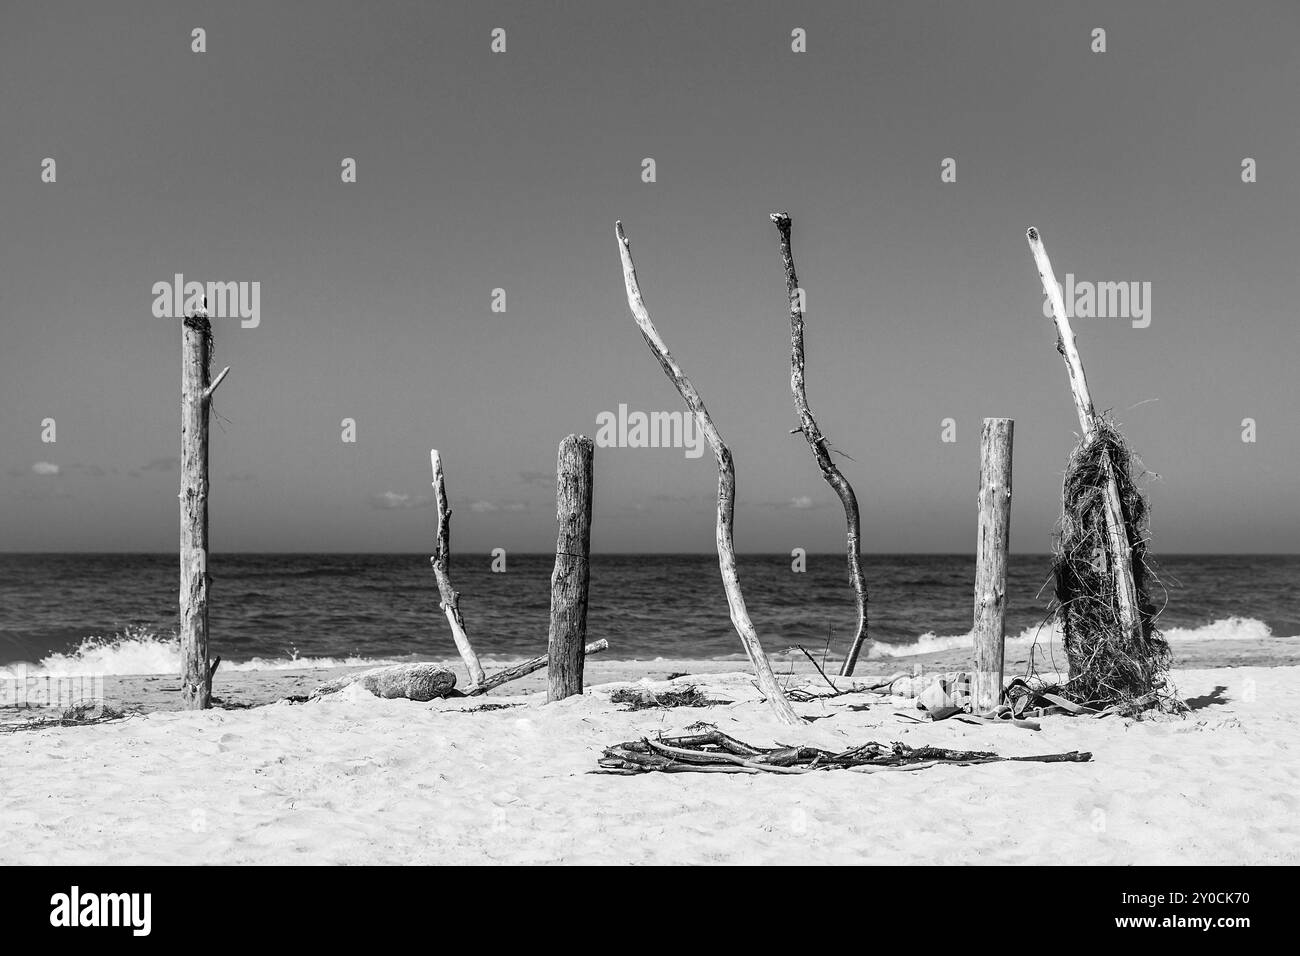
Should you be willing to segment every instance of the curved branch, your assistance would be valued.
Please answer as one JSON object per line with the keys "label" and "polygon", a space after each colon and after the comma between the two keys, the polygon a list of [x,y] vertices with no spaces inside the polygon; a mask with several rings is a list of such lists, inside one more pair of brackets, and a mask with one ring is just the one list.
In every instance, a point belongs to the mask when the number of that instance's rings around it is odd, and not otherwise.
{"label": "curved branch", "polygon": [[452,587],[449,576],[450,520],[451,512],[448,504],[439,452],[435,449],[430,451],[438,518],[436,549],[431,561],[441,598],[440,606],[447,618],[456,646],[465,665],[472,685],[481,685],[485,679],[485,673],[465,631],[463,618],[459,608],[459,593]]}
{"label": "curved branch", "polygon": [[737,574],[733,536],[735,477],[731,452],[723,442],[700,396],[671,355],[653,323],[644,304],[627,240],[620,221],[616,229],[629,306],[645,340],[666,374],[677,389],[714,452],[719,467],[716,539],[720,567],[733,625],[741,639],[756,674],[759,687],[778,718],[786,724],[799,725],[805,723],[794,711],[777,682],[746,609]]}
{"label": "curved branch", "polygon": [[804,321],[791,246],[791,219],[786,213],[774,213],[769,216],[779,230],[782,258],[784,263],[789,300],[791,331],[791,387],[801,431],[805,437],[825,480],[838,495],[844,508],[847,528],[847,561],[849,582],[854,592],[857,615],[857,628],[848,653],[841,667],[840,676],[851,676],[867,633],[867,591],[861,566],[860,519],[858,504],[854,491],[832,460],[826,439],[819,428],[808,405],[805,383]]}

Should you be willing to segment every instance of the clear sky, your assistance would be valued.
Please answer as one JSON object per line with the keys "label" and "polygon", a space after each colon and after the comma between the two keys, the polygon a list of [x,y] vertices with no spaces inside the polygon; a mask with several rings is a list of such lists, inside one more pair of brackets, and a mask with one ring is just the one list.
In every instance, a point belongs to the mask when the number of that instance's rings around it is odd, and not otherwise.
{"label": "clear sky", "polygon": [[[680,409],[680,400],[640,338],[626,304],[612,225],[624,220],[651,314],[732,446],[738,470],[737,547],[745,551],[838,550],[844,517],[793,425],[785,286],[771,210],[792,214],[796,263],[807,294],[808,398],[860,498],[866,551],[969,551],[975,542],[979,423],[987,415],[1016,419],[1012,549],[1048,551],[1065,462],[1078,426],[1023,230],[1038,225],[1061,278],[1152,283],[1149,328],[1122,318],[1076,318],[1078,342],[1098,406],[1113,411],[1149,469],[1155,551],[1300,551],[1300,414],[1296,306],[1300,289],[1300,4],[1279,2],[411,3],[2,2],[0,14],[0,550],[171,550],[177,545],[180,323],[152,315],[153,283],[186,278],[261,282],[260,326],[215,318],[216,364],[234,367],[217,395],[212,448],[213,549],[428,551],[433,535],[428,448],[443,451],[458,553],[553,548],[555,446],[569,432],[593,434],[600,411]],[[595,551],[706,551],[712,549],[715,462],[670,449],[596,449]],[[357,159],[357,183],[341,183],[342,158]],[[1257,160],[1258,182],[1242,183],[1242,158]],[[791,52],[792,29],[807,30],[807,53]],[[192,28],[206,29],[207,52],[191,52]],[[494,27],[506,29],[506,53],[489,50]],[[342,419],[356,419],[356,443],[341,442]],[[1106,53],[1091,52],[1093,28],[1106,29]],[[44,158],[56,159],[57,182],[41,182]],[[643,158],[655,159],[657,182],[641,182]],[[956,182],[941,182],[943,159],[956,159]],[[506,312],[492,312],[492,289],[506,289]],[[1256,420],[1257,442],[1242,442],[1244,418]],[[955,419],[956,442],[941,442],[943,419]],[[56,419],[56,443],[41,441],[45,418]]]}

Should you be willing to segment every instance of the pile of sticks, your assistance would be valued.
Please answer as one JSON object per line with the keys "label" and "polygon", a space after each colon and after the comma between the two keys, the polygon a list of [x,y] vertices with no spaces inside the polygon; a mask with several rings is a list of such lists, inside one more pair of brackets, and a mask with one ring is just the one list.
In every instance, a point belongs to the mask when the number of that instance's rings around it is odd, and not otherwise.
{"label": "pile of sticks", "polygon": [[655,772],[769,773],[800,774],[820,770],[847,769],[862,772],[885,770],[918,770],[942,764],[964,766],[1004,761],[1061,762],[1089,762],[1092,753],[1079,751],[1019,757],[1005,757],[989,752],[952,750],[930,746],[914,748],[898,742],[887,744],[869,742],[839,753],[808,747],[758,748],[714,730],[693,735],[624,742],[606,749],[595,773],[627,775]]}

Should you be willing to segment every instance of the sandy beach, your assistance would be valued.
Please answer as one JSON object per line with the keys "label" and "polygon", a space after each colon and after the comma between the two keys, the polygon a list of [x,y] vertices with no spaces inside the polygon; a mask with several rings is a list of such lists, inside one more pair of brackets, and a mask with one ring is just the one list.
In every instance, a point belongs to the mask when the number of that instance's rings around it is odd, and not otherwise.
{"label": "sandy beach", "polygon": [[[289,702],[341,670],[231,671],[216,680],[225,707],[204,713],[170,711],[174,677],[111,677],[105,695],[131,716],[91,726],[27,730],[0,735],[0,864],[485,863],[1275,864],[1300,862],[1300,759],[1293,716],[1300,707],[1300,662],[1289,641],[1271,639],[1219,647],[1207,641],[1180,655],[1173,679],[1190,713],[1145,720],[1046,717],[1040,730],[949,721],[917,723],[898,714],[918,714],[914,700],[856,692],[794,706],[810,723],[797,733],[774,723],[741,662],[590,660],[585,695],[546,706],[543,671],[485,697],[422,702],[377,699],[356,688],[306,704]],[[838,750],[871,740],[983,750],[1011,756],[1087,749],[1095,758],[1086,764],[1009,763],[867,774],[834,770],[801,775],[652,774],[632,777],[592,775],[603,747],[626,740],[683,732],[700,721],[754,744],[800,743]],[[695,685],[717,705],[632,711],[610,701],[611,692],[630,683],[660,688]],[[809,665],[777,658],[783,682],[815,692],[830,690]],[[952,653],[921,662],[930,671],[960,667],[964,655]],[[880,673],[882,661],[869,661],[860,675]],[[11,725],[25,715],[10,709],[3,718]]]}

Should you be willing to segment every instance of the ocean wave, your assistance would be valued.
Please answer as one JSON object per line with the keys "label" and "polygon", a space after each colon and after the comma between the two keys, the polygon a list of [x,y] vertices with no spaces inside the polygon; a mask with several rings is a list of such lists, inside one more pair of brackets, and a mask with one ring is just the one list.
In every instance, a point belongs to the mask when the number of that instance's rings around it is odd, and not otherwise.
{"label": "ocean wave", "polygon": [[[170,633],[160,634],[146,628],[129,628],[111,637],[89,637],[70,653],[54,652],[36,663],[0,665],[0,679],[94,675],[111,676],[177,675],[182,667],[178,638]],[[1274,637],[1268,624],[1258,619],[1234,616],[1197,627],[1173,627],[1162,630],[1172,645],[1210,641],[1257,640]],[[303,657],[293,648],[287,656],[275,658],[255,657],[246,661],[223,660],[221,667],[231,671],[270,671],[378,665],[403,662],[415,658]],[[973,632],[955,635],[938,635],[928,631],[909,643],[872,643],[864,659],[886,659],[907,658],[936,652],[969,650],[973,642]],[[1037,641],[1041,647],[1061,646],[1061,633],[1054,622],[1007,637],[1008,648],[1026,649]],[[483,656],[482,663],[489,667],[513,665],[525,658],[508,655],[494,656]],[[715,660],[745,660],[744,654],[737,653],[715,656]],[[666,659],[677,660],[677,655],[669,655]]]}
{"label": "ocean wave", "polygon": [[[1172,645],[1211,641],[1256,640],[1274,637],[1268,624],[1258,619],[1234,616],[1197,627],[1172,627],[1162,629],[1162,633]],[[930,631],[921,635],[912,643],[892,643],[872,642],[868,657],[877,659],[904,658],[945,651],[970,649],[973,644],[973,630],[963,634],[939,636]],[[1041,645],[1062,645],[1062,633],[1054,621],[1041,627],[1031,627],[1014,636],[1007,636],[1006,644],[1026,649],[1036,641]]]}
{"label": "ocean wave", "polygon": [[[146,628],[128,628],[122,633],[109,637],[97,636],[86,638],[70,653],[55,652],[34,664],[16,664],[0,665],[0,679],[71,676],[92,674],[108,676],[180,674],[181,666],[180,640],[172,634],[160,634]],[[396,661],[358,657],[300,657],[296,649],[291,649],[289,656],[281,658],[255,657],[247,661],[236,662],[223,660],[221,667],[232,671],[283,670],[386,664]]]}

